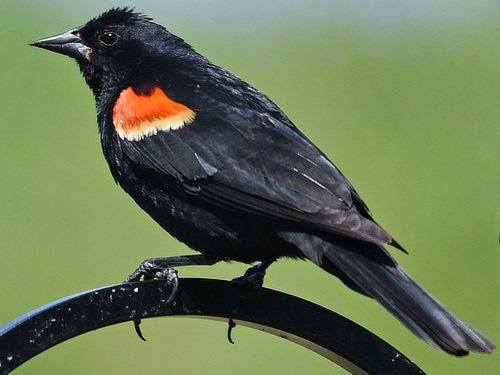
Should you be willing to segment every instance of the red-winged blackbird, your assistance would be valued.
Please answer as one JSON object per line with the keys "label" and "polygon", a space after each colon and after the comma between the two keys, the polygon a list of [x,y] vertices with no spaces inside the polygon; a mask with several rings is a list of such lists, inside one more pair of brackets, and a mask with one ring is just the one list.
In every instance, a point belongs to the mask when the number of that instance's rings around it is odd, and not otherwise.
{"label": "red-winged blackbird", "polygon": [[245,82],[207,60],[181,39],[146,17],[127,8],[114,8],[83,25],[56,36],[36,41],[32,45],[74,57],[96,98],[98,122],[104,154],[114,178],[139,206],[171,234],[202,254],[182,257],[156,258],[145,261],[128,280],[135,280],[144,275],[150,277],[166,267],[194,264],[212,264],[219,261],[263,262],[253,272],[263,272],[272,262],[281,257],[306,258],[340,279],[352,289],[376,299],[414,333],[430,344],[456,355],[464,355],[471,351],[489,353],[496,347],[487,337],[451,313],[402,270],[384,247],[387,243],[402,250],[401,246],[372,219],[364,202],[338,168],[309,140],[295,126],[269,98]]}

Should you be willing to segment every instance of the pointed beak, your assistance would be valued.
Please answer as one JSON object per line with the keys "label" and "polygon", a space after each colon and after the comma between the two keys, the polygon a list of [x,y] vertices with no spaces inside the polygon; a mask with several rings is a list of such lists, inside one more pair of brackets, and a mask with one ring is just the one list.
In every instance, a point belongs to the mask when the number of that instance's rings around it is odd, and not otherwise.
{"label": "pointed beak", "polygon": [[65,55],[78,59],[83,59],[90,61],[92,52],[91,48],[83,42],[80,36],[80,31],[82,27],[78,27],[57,35],[42,39],[29,43],[29,45],[45,49]]}

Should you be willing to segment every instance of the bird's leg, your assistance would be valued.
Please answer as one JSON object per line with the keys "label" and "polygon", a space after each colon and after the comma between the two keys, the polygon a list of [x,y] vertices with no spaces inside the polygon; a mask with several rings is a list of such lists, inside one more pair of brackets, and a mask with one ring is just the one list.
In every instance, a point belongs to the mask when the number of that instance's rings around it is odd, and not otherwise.
{"label": "bird's leg", "polygon": [[145,279],[164,278],[168,279],[172,275],[171,268],[176,267],[194,265],[211,265],[215,263],[214,261],[208,261],[201,255],[190,255],[186,256],[166,257],[145,259],[134,272],[126,278],[125,282],[139,281],[142,277]]}
{"label": "bird's leg", "polygon": [[[208,261],[201,255],[191,255],[187,256],[166,257],[158,258],[151,258],[144,261],[138,267],[132,274],[128,276],[124,282],[140,281],[141,277],[145,280],[155,279],[165,279],[168,285],[173,289],[165,304],[170,304],[175,298],[178,291],[178,277],[177,272],[173,267],[193,265],[210,265],[216,263],[212,261]],[[136,332],[142,340],[146,341],[140,329],[141,320],[137,318],[134,322]]]}

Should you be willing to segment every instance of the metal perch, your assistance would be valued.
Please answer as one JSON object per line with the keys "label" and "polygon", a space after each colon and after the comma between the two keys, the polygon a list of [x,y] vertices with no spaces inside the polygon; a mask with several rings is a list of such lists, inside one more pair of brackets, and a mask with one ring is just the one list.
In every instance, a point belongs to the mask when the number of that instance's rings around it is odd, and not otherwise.
{"label": "metal perch", "polygon": [[207,279],[179,279],[179,290],[173,301],[167,304],[171,291],[164,280],[152,280],[114,285],[80,293],[55,301],[23,315],[0,328],[0,374],[7,374],[26,361],[45,350],[66,340],[92,330],[123,322],[161,316],[193,316],[233,323],[267,332],[299,344],[333,361],[353,374],[381,374],[388,375],[403,374],[407,375],[424,374],[412,361],[377,336],[342,316],[303,299],[265,288],[259,290],[241,283]]}

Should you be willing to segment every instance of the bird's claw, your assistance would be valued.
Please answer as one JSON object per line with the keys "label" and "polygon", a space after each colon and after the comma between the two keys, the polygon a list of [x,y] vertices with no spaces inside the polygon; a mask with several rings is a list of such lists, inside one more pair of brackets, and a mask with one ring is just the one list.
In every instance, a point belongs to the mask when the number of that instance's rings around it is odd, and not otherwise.
{"label": "bird's claw", "polygon": [[232,331],[236,324],[232,318],[229,318],[228,325],[227,337],[229,342],[232,344],[234,344],[234,342],[232,339]]}
{"label": "bird's claw", "polygon": [[[177,270],[173,268],[165,268],[159,267],[152,262],[144,261],[131,275],[126,278],[125,282],[139,281],[142,277],[144,280],[161,279],[165,280],[168,286],[171,287],[171,292],[166,302],[168,306],[174,301],[177,296],[179,283]],[[141,340],[146,341],[140,329],[141,319],[133,319],[135,331]]]}
{"label": "bird's claw", "polygon": [[141,329],[140,330],[141,319],[137,319],[133,320],[135,330],[137,335],[138,335],[141,340],[146,341],[147,341],[143,335]]}
{"label": "bird's claw", "polygon": [[177,296],[179,283],[178,278],[178,273],[176,269],[172,268],[166,268],[162,270],[155,273],[155,278],[162,279],[166,280],[167,284],[172,289],[169,297],[166,302],[167,306],[171,304]]}

